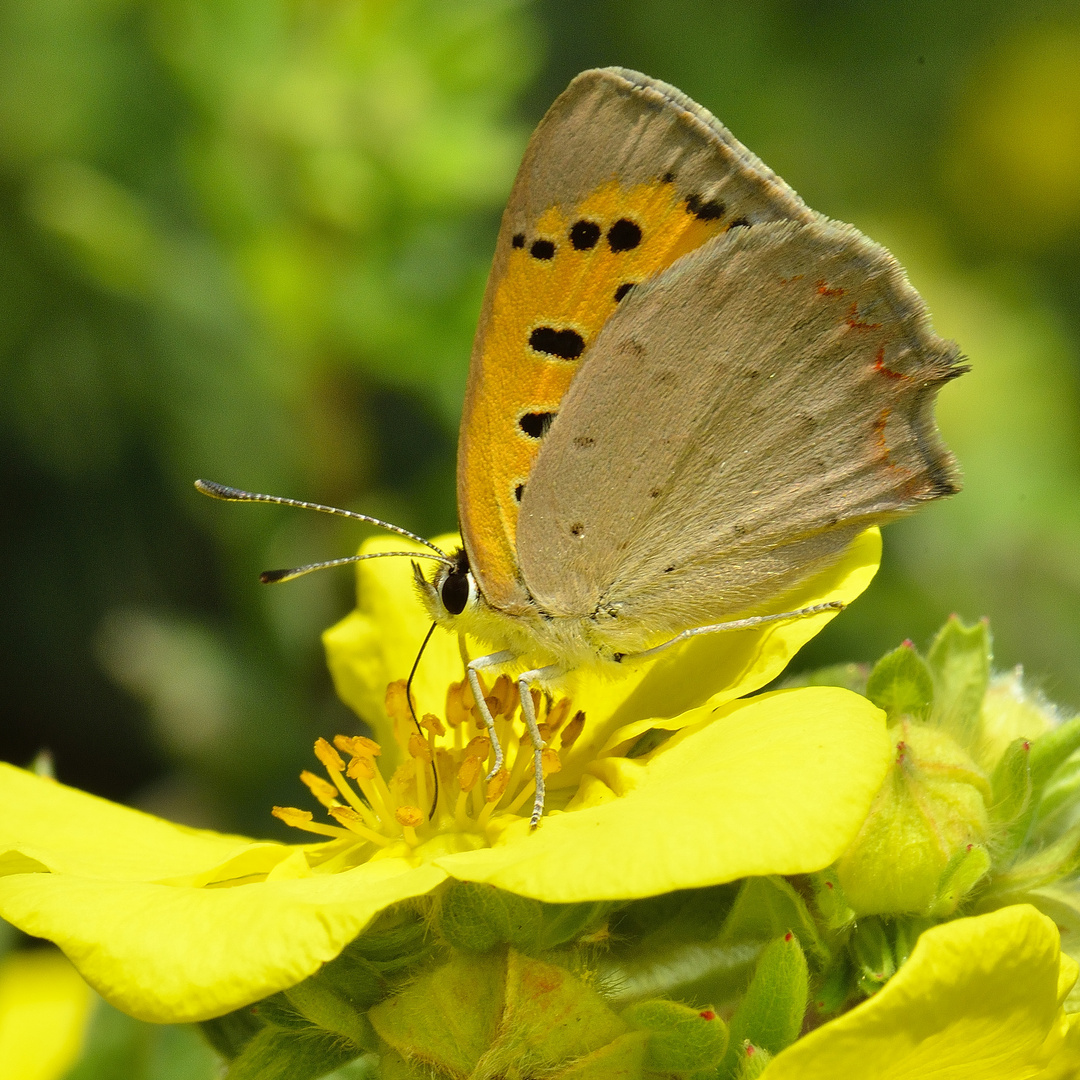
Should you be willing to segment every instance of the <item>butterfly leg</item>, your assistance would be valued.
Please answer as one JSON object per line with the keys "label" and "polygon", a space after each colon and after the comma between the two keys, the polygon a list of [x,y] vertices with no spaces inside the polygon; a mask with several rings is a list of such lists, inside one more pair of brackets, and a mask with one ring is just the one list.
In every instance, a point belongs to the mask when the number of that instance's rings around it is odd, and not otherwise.
{"label": "butterfly leg", "polygon": [[531,689],[532,682],[551,680],[565,671],[558,664],[525,672],[518,678],[519,697],[523,716],[533,747],[535,786],[534,804],[529,827],[534,830],[538,825],[543,814],[546,792],[542,764],[542,756],[545,745],[539,731]]}
{"label": "butterfly leg", "polygon": [[497,735],[493,718],[482,691],[477,671],[484,668],[496,666],[513,661],[517,657],[509,651],[502,651],[473,659],[467,663],[467,676],[474,700],[485,725],[495,753],[494,763],[486,778],[489,782],[504,766],[504,753]]}
{"label": "butterfly leg", "polygon": [[684,631],[657,646],[635,653],[620,654],[617,658],[620,662],[626,660],[639,660],[653,656],[672,646],[696,636],[720,632],[752,628],[774,622],[810,616],[825,612],[842,610],[845,605],[840,601],[831,601],[791,611],[763,616],[755,616],[729,622],[692,628]]}

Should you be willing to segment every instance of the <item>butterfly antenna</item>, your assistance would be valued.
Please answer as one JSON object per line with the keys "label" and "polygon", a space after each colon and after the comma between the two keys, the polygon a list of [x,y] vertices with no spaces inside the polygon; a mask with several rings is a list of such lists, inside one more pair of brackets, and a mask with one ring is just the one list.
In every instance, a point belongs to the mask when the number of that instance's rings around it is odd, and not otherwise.
{"label": "butterfly antenna", "polygon": [[[322,504],[276,496],[250,492],[222,485],[215,482],[200,479],[195,481],[195,488],[203,494],[213,498],[225,501],[250,502],[261,502],[303,508],[372,524],[397,534],[432,550],[447,563],[451,562],[447,554],[431,542],[401,527],[371,516]],[[337,561],[326,565],[338,565]]]}
{"label": "butterfly antenna", "polygon": [[317,570],[339,566],[374,558],[393,557],[426,558],[449,565],[453,565],[451,561],[438,555],[422,552],[394,551],[396,552],[378,552],[355,555],[309,564],[294,568],[263,571],[258,577],[262,584],[273,584],[289,581]]}
{"label": "butterfly antenna", "polygon": [[[416,657],[406,683],[406,697],[413,720],[419,734],[423,737],[423,732],[415,711],[412,696],[412,683],[422,656],[435,629],[437,624],[433,622],[423,640]],[[429,813],[429,821],[434,817],[437,806],[439,794],[439,782],[436,757],[433,753],[432,760],[433,782],[433,797]]]}

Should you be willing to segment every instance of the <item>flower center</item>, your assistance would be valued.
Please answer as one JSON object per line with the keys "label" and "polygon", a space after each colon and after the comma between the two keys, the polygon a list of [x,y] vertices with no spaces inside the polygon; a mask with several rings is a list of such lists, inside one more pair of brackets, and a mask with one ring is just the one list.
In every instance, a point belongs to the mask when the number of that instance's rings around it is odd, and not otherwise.
{"label": "flower center", "polygon": [[[429,712],[414,722],[403,679],[388,685],[385,706],[403,759],[387,782],[377,764],[383,748],[369,737],[340,735],[316,741],[314,751],[330,780],[306,770],[299,776],[336,824],[316,821],[312,812],[292,807],[273,807],[273,814],[289,825],[316,834],[380,848],[403,842],[414,849],[437,834],[453,831],[486,835],[493,815],[517,814],[523,806],[530,806],[535,787],[532,744],[526,733],[514,681],[501,674],[484,696],[505,753],[505,765],[493,774],[494,750],[466,680],[449,684],[444,720]],[[561,753],[570,750],[584,728],[585,714],[573,711],[570,698],[549,699],[533,691],[533,701],[545,746],[541,761],[545,778],[561,770]]]}

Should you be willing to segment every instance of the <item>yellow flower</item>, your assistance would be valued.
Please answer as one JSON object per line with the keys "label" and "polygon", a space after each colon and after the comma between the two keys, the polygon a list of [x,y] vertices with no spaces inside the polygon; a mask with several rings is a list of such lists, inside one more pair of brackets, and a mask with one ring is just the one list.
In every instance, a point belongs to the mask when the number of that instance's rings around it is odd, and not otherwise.
{"label": "yellow flower", "polygon": [[762,1073],[763,1080],[836,1080],[843,1077],[876,1080],[1064,1080],[1080,1075],[1080,1014],[1066,1014],[1061,1006],[1077,976],[1077,965],[1060,951],[1059,933],[1053,922],[1030,905],[1014,905],[983,916],[960,919],[924,931],[907,962],[875,996],[804,1037],[779,1054]]}
{"label": "yellow flower", "polygon": [[[519,727],[505,682],[488,687],[499,709],[510,769],[488,783],[483,778],[488,752],[460,684],[463,668],[457,641],[437,630],[421,663],[414,694],[425,735],[415,732],[400,684],[427,629],[405,559],[360,563],[361,609],[325,635],[338,690],[372,726],[375,741],[343,736],[316,749],[329,778],[303,777],[329,816],[318,823],[305,810],[278,808],[280,818],[329,836],[325,842],[292,846],[182,828],[6,766],[0,768],[0,915],[29,933],[56,941],[95,989],[123,1010],[148,1021],[178,1022],[216,1016],[300,982],[341,951],[381,910],[427,893],[449,878],[487,882],[522,895],[553,902],[635,898],[762,874],[792,874],[824,868],[852,841],[885,774],[890,754],[882,714],[864,698],[833,687],[811,687],[734,700],[770,682],[828,615],[690,643],[682,651],[611,682],[585,671],[543,713],[551,735],[549,813],[536,833],[528,829],[528,770],[516,762]],[[881,540],[873,530],[856,541],[842,562],[790,598],[792,607],[858,596],[876,570]],[[441,781],[435,816],[429,819],[435,767]]]}
{"label": "yellow flower", "polygon": [[93,998],[90,988],[68,961],[54,949],[34,949],[10,953],[0,964],[0,1059],[4,1080],[56,1080],[66,1073],[78,1055],[89,1017]]}

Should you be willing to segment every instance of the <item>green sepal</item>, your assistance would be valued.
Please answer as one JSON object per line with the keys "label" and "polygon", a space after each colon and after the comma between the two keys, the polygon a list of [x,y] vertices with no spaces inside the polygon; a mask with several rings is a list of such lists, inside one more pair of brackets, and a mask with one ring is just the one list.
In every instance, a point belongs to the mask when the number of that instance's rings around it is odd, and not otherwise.
{"label": "green sepal", "polygon": [[342,1036],[361,1049],[372,1051],[378,1048],[378,1041],[363,1008],[358,1008],[326,982],[315,977],[309,979],[286,991],[285,995],[289,1001],[311,1024],[332,1034]]}
{"label": "green sepal", "polygon": [[853,997],[855,978],[851,958],[846,951],[840,951],[834,957],[821,976],[815,992],[813,1004],[815,1011],[825,1018],[840,1012]]}
{"label": "green sepal", "polygon": [[983,700],[989,684],[992,653],[989,627],[985,620],[966,627],[956,616],[952,616],[938,633],[928,653],[927,661],[934,678],[934,703],[931,718],[934,723],[949,733],[965,748],[973,747],[978,730]]}
{"label": "green sepal", "polygon": [[554,1077],[626,1034],[627,1027],[594,989],[563,968],[536,960],[512,950],[480,954],[456,952],[449,962],[425,973],[399,994],[380,1003],[368,1015],[377,1033],[406,1063],[420,1064],[454,1078],[471,1076],[481,1059],[493,1076],[514,1066],[525,1076],[529,1070]]}
{"label": "green sepal", "polygon": [[938,918],[944,918],[953,914],[967,895],[991,870],[991,857],[983,845],[969,845],[964,849],[954,854],[942,873],[939,882],[937,893],[925,914]]}
{"label": "green sepal", "polygon": [[895,965],[898,970],[907,961],[919,938],[923,932],[936,924],[937,920],[919,916],[902,916],[893,920],[891,927],[892,948]]}
{"label": "green sepal", "polygon": [[1032,803],[1031,740],[1019,738],[1010,743],[998,761],[991,778],[992,797],[988,810],[991,821],[1001,825],[1009,825],[1019,820]]}
{"label": "green sepal", "polygon": [[536,951],[543,952],[576,940],[588,932],[599,928],[616,906],[610,902],[574,903],[562,904],[541,902],[541,922]]}
{"label": "green sepal", "polygon": [[833,686],[848,689],[865,697],[869,670],[868,665],[854,662],[844,662],[785,678],[781,685],[785,688],[812,686]]}
{"label": "green sepal", "polygon": [[741,1066],[740,1056],[746,1056],[746,1043],[776,1054],[795,1041],[800,1033],[807,1005],[809,980],[806,958],[796,936],[790,932],[770,943],[763,951],[748,988],[731,1019],[728,1050],[721,1068],[721,1076],[737,1077]]}
{"label": "green sepal", "polygon": [[1036,799],[1040,796],[1050,778],[1060,765],[1080,747],[1080,716],[1077,716],[1040,736],[1031,743],[1031,766],[1032,784]]}
{"label": "green sepal", "polygon": [[444,940],[456,948],[475,953],[484,953],[506,943],[527,951],[536,949],[543,927],[543,907],[541,902],[505,892],[487,884],[470,882],[452,882],[441,893],[436,912],[436,925]]}
{"label": "green sepal", "polygon": [[737,1080],[755,1080],[762,1075],[774,1056],[764,1049],[750,1044],[744,1048],[740,1069],[737,1075]]}
{"label": "green sepal", "polygon": [[264,1022],[258,1018],[256,1007],[252,1006],[245,1007],[216,1018],[200,1022],[197,1026],[207,1043],[228,1062],[236,1057],[247,1043],[263,1028]]}
{"label": "green sepal", "polygon": [[629,1006],[621,1015],[621,1019],[632,1028],[649,1032],[645,1064],[647,1069],[665,1072],[689,1073],[718,1066],[725,1054],[728,1043],[727,1025],[710,1009],[699,1010],[671,1001],[654,999]]}
{"label": "green sepal", "polygon": [[877,992],[895,972],[896,966],[892,946],[888,938],[883,921],[879,917],[871,916],[859,920],[850,938],[850,946],[856,969],[857,986],[867,997]]}
{"label": "green sepal", "polygon": [[424,918],[417,912],[405,907],[400,907],[384,914],[370,927],[345,947],[341,957],[354,957],[367,962],[383,974],[405,967],[413,967],[430,957],[437,945]]}
{"label": "green sepal", "polygon": [[226,1080],[316,1080],[361,1056],[362,1051],[348,1040],[323,1032],[311,1030],[305,1033],[292,1032],[272,1027],[266,1027],[247,1043],[243,1050],[231,1063],[226,1074]]}
{"label": "green sepal", "polygon": [[269,998],[261,1000],[251,1007],[251,1011],[264,1026],[272,1026],[282,1030],[298,1032],[310,1029],[311,1023],[292,1003],[283,993],[278,993]]}
{"label": "green sepal", "polygon": [[834,867],[808,875],[814,895],[815,904],[826,927],[830,930],[838,930],[851,924],[855,918],[855,912],[848,903],[840,884]]}
{"label": "green sepal", "polygon": [[827,960],[830,953],[803,898],[786,879],[776,876],[747,878],[743,883],[722,928],[720,939],[721,944],[734,944],[771,941],[789,931],[794,932],[804,950],[813,954],[823,961]]}
{"label": "green sepal", "polygon": [[1022,893],[1043,887],[1072,876],[1080,869],[1080,821],[1054,842],[1024,859],[1013,864],[1009,869],[995,875],[990,886],[988,897],[1001,901],[1013,893]]}
{"label": "green sepal", "polygon": [[867,681],[865,696],[886,712],[890,724],[904,716],[925,720],[929,715],[934,699],[934,681],[929,667],[910,643],[905,643],[880,659],[875,665]]}

